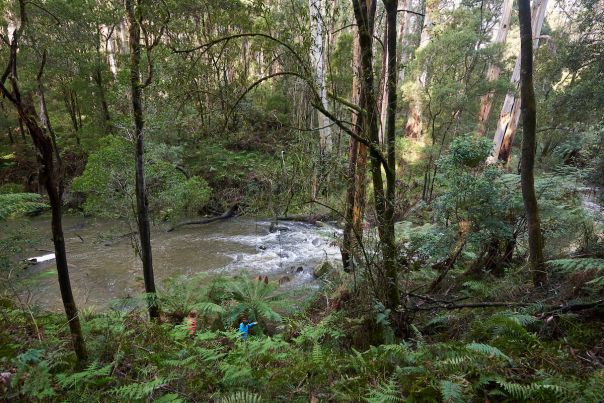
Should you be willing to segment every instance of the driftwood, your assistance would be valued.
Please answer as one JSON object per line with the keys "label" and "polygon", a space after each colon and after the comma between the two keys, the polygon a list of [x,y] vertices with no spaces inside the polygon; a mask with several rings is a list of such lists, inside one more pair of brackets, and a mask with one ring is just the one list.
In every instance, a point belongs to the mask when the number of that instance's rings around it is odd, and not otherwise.
{"label": "driftwood", "polygon": [[226,212],[219,216],[214,217],[200,220],[196,220],[184,221],[173,226],[166,231],[171,232],[180,227],[188,225],[199,225],[208,224],[217,221],[229,219],[236,216],[239,208],[239,205],[236,203]]}

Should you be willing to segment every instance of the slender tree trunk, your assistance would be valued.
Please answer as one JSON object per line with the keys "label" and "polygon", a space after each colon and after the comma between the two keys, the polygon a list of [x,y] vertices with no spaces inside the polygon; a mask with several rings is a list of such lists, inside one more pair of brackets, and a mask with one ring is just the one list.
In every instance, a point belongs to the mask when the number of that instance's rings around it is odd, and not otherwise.
{"label": "slender tree trunk", "polygon": [[388,46],[387,48],[388,32],[389,28],[387,22],[384,25],[383,39],[384,47],[382,54],[382,63],[381,74],[379,84],[378,102],[377,106],[378,112],[380,118],[379,127],[380,144],[384,146],[385,138],[387,107],[387,100],[388,84],[387,80],[388,74]]}
{"label": "slender tree trunk", "polygon": [[23,120],[20,115],[18,119],[19,125],[20,136],[25,144],[27,142],[24,128]]}
{"label": "slender tree trunk", "polygon": [[63,99],[66,110],[70,118],[72,126],[74,133],[78,133],[79,127],[74,104],[73,106],[71,91],[66,85],[63,89]]}
{"label": "slender tree trunk", "polygon": [[[494,147],[488,162],[495,162],[498,160],[507,163],[511,156],[511,149],[519,120],[521,107],[520,101],[515,94],[520,84],[520,70],[521,58],[520,54],[516,61],[515,67],[511,77],[511,81],[516,90],[507,94],[500,114],[497,128],[494,137]],[[535,0],[532,9],[533,18],[531,23],[534,49],[538,46],[539,38],[545,15],[548,0]]]}
{"label": "slender tree trunk", "polygon": [[387,102],[385,137],[387,152],[387,160],[389,167],[386,171],[386,179],[387,183],[384,215],[385,237],[381,240],[385,244],[384,256],[386,276],[389,283],[388,295],[389,307],[394,312],[400,306],[400,297],[398,283],[398,276],[396,259],[397,251],[396,252],[394,225],[395,201],[396,143],[395,119],[397,104],[397,94],[396,90],[397,82],[397,36],[396,32],[398,0],[384,0],[384,5],[386,9],[387,21],[387,76],[386,96]]}
{"label": "slender tree trunk", "polygon": [[527,217],[529,244],[529,261],[535,287],[542,286],[546,281],[546,275],[543,252],[543,243],[540,224],[538,204],[534,184],[534,168],[536,149],[536,103],[533,82],[533,43],[531,25],[530,0],[518,0],[521,43],[521,71],[520,75],[522,111],[523,135],[521,154],[521,185],[524,204]]}
{"label": "slender tree trunk", "polygon": [[[504,0],[502,7],[501,18],[497,29],[492,41],[493,44],[498,44],[505,43],[509,30],[511,14],[513,4],[513,0]],[[490,113],[494,94],[493,90],[487,94],[481,97],[481,102],[479,116],[479,124],[478,133],[483,136],[486,132],[487,123]],[[497,65],[491,64],[488,69],[487,76],[487,81],[491,82],[496,80],[500,77],[501,70]]]}
{"label": "slender tree trunk", "polygon": [[101,68],[98,64],[95,69],[94,80],[98,90],[98,96],[101,108],[101,116],[105,130],[106,134],[111,134],[113,131],[113,127],[109,110],[108,104],[106,98],[106,94],[103,81]]}
{"label": "slender tree trunk", "polygon": [[[1,82],[0,89],[4,96],[8,97],[16,108],[21,120],[28,130],[35,146],[38,151],[38,160],[40,164],[40,178],[47,191],[51,208],[51,224],[57,271],[61,295],[69,327],[75,353],[80,367],[87,361],[87,354],[83,337],[76,304],[73,295],[70,280],[62,224],[62,188],[61,181],[56,181],[57,174],[54,163],[54,151],[53,142],[42,126],[35,110],[32,94],[20,94],[19,88],[16,77],[16,61],[19,33],[14,36],[11,46],[12,53],[10,62],[14,68],[11,80],[13,91],[11,95]],[[20,1],[21,18],[22,26],[25,20],[25,1]],[[20,26],[19,31],[23,30]]]}
{"label": "slender tree trunk", "polygon": [[[366,170],[367,152],[366,146],[350,136],[349,145],[349,155],[348,178],[347,200],[345,216],[345,226],[343,234],[342,259],[344,268],[347,272],[351,269],[355,246],[362,241],[363,232],[362,223],[364,212],[365,174]],[[360,54],[358,37],[358,33],[355,32],[353,43],[353,73],[351,102],[356,105],[362,105],[360,86],[360,79],[361,75],[360,66]],[[351,118],[352,129],[356,134],[362,135],[362,116],[353,110]],[[362,152],[364,155],[364,163],[360,161]]]}
{"label": "slender tree trunk", "polygon": [[7,128],[7,132],[9,139],[11,145],[16,143],[15,142],[12,132],[12,128],[10,126]]}
{"label": "slender tree trunk", "polygon": [[143,268],[143,272],[150,317],[154,319],[159,319],[159,311],[155,296],[156,291],[155,286],[153,269],[148,202],[144,171],[144,123],[142,99],[142,88],[140,74],[141,50],[141,32],[137,16],[141,9],[135,10],[131,0],[126,0],[126,9],[128,17],[130,36],[130,73],[132,106],[135,130],[134,136],[135,142],[135,170],[137,222],[140,240],[140,251]]}
{"label": "slender tree trunk", "polygon": [[[398,287],[394,241],[394,227],[391,217],[391,210],[394,206],[390,197],[394,192],[394,168],[388,163],[383,167],[379,152],[372,146],[369,153],[371,164],[371,171],[374,194],[374,200],[383,261],[383,290],[375,290],[383,296],[384,305],[391,310],[392,314],[396,318],[396,311],[401,302]],[[361,97],[364,101],[362,107],[366,112],[366,119],[363,119],[363,130],[368,140],[376,146],[379,146],[379,134],[378,123],[379,117],[377,113],[373,69],[373,54],[372,45],[373,39],[367,4],[364,0],[353,0],[353,5],[359,36],[359,45],[361,57]],[[384,189],[384,182],[382,174],[382,166],[386,172],[387,184],[393,184],[386,195]],[[394,62],[396,55],[396,31],[392,29],[394,36],[394,47],[391,52]],[[389,10],[396,9],[396,2],[387,2]],[[391,150],[388,150],[387,161],[391,161]],[[389,107],[396,103],[389,102]],[[393,19],[396,20],[396,13]],[[394,69],[392,73],[396,74]]]}

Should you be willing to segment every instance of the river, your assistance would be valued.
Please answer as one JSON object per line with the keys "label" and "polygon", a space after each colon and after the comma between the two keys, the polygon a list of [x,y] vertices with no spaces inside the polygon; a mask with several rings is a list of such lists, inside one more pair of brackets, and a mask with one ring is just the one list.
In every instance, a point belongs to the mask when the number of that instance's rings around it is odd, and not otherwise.
{"label": "river", "polygon": [[[156,282],[160,287],[164,279],[179,275],[190,276],[204,272],[211,276],[224,275],[230,276],[245,270],[250,276],[263,275],[274,281],[282,280],[284,289],[317,288],[319,283],[312,276],[312,267],[325,260],[340,260],[340,253],[335,241],[340,235],[340,230],[330,226],[319,227],[305,223],[280,221],[276,231],[269,232],[270,221],[245,218],[235,218],[204,225],[185,226],[169,233],[156,227],[152,233],[153,258]],[[117,236],[129,232],[122,222],[97,219],[66,216],[64,220],[64,229],[72,286],[76,300],[79,306],[105,310],[113,300],[139,294],[144,290],[140,260],[134,254],[130,238]],[[21,296],[31,299],[31,303],[42,306],[46,309],[58,311],[62,308],[54,260],[28,266],[18,275],[23,279],[17,283],[26,288]],[[34,245],[21,258],[43,255],[53,251],[51,239],[49,216],[9,223],[13,230],[18,227],[28,233],[40,233],[42,241]]]}

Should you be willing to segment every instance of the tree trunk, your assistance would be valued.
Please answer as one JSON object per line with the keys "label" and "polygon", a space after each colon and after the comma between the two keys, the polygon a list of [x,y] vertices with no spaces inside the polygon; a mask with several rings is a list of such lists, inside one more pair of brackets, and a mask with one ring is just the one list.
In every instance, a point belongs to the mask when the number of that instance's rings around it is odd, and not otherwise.
{"label": "tree trunk", "polygon": [[[504,0],[502,7],[501,17],[498,28],[493,36],[492,43],[497,44],[505,43],[509,30],[511,14],[513,4],[513,0]],[[487,94],[481,97],[481,102],[479,116],[479,124],[478,133],[483,136],[486,132],[487,123],[490,113],[494,94],[493,90]],[[497,65],[491,64],[488,69],[487,76],[487,81],[491,82],[496,80],[500,77],[501,70]]]}
{"label": "tree trunk", "polygon": [[[421,136],[423,128],[422,113],[422,104],[421,97],[416,96],[411,101],[407,121],[405,128],[406,137],[413,138],[418,138]],[[429,42],[431,38],[432,20],[432,11],[425,4],[427,0],[424,4],[424,15],[422,24],[420,24],[421,30],[420,41],[418,49],[425,47]],[[419,92],[425,88],[427,77],[427,72],[425,67],[422,67],[415,80]],[[439,2],[435,2],[437,7],[438,3]]]}
{"label": "tree trunk", "polygon": [[135,10],[131,0],[126,0],[126,9],[128,17],[130,38],[130,73],[132,106],[135,130],[134,136],[135,142],[135,176],[137,221],[140,241],[140,252],[143,268],[143,272],[150,317],[154,319],[159,319],[159,311],[155,296],[156,291],[154,279],[150,233],[150,224],[148,208],[148,201],[145,182],[144,167],[144,123],[142,99],[142,88],[140,74],[141,50],[141,31],[137,17],[139,10]]}
{"label": "tree trunk", "polygon": [[396,32],[398,0],[384,0],[384,5],[386,9],[387,27],[387,78],[386,95],[387,103],[385,137],[387,149],[387,161],[389,166],[386,170],[386,178],[387,182],[384,217],[384,234],[381,240],[384,245],[384,263],[388,284],[389,282],[388,295],[389,307],[393,313],[398,309],[400,302],[396,256],[397,254],[395,242],[394,219],[395,201],[396,143],[395,118],[397,103],[397,94],[396,90],[397,82],[397,36]]}
{"label": "tree trunk", "polygon": [[[387,195],[384,190],[384,183],[382,175],[382,166],[386,172],[387,184],[394,184],[394,167],[390,166],[390,163],[382,164],[379,152],[379,134],[378,123],[379,117],[377,113],[373,68],[373,53],[372,46],[373,38],[367,3],[363,0],[352,0],[359,37],[359,44],[361,59],[361,97],[364,101],[362,107],[366,112],[366,119],[363,119],[363,132],[368,140],[375,146],[370,148],[369,153],[371,164],[371,171],[374,194],[374,200],[383,261],[383,271],[381,289],[375,290],[381,297],[385,306],[390,309],[395,320],[400,302],[396,266],[396,250],[394,246],[394,227],[391,217],[391,210],[394,205],[390,197],[394,192],[394,186],[389,189]],[[388,19],[396,21],[396,1],[385,2],[391,15],[394,7],[394,16],[390,15]],[[392,32],[394,41],[389,38],[388,43],[394,43],[391,54],[393,62],[396,57],[396,32],[393,28]],[[396,105],[395,99],[388,103],[389,108]],[[391,161],[391,150],[389,146],[387,161]],[[394,78],[397,74],[393,69]],[[390,84],[396,85],[396,81]],[[390,91],[391,96],[394,91]]]}
{"label": "tree trunk", "polygon": [[103,81],[102,76],[101,66],[97,65],[95,69],[94,76],[94,80],[98,90],[98,95],[99,101],[101,108],[101,116],[105,130],[105,134],[111,134],[113,131],[113,126],[111,120],[111,116],[109,110],[108,104],[106,99],[106,95]]}
{"label": "tree trunk", "polygon": [[536,103],[533,82],[533,43],[531,25],[530,0],[519,0],[519,14],[521,45],[521,71],[520,75],[523,131],[523,137],[521,151],[521,185],[524,204],[527,218],[529,243],[529,261],[533,278],[533,282],[536,287],[541,286],[545,283],[546,279],[543,251],[543,243],[540,225],[539,210],[534,185],[534,166],[536,150]]}
{"label": "tree trunk", "polygon": [[[352,268],[352,258],[355,253],[355,248],[362,243],[363,231],[362,223],[364,218],[367,159],[367,147],[352,137],[349,139],[349,157],[348,178],[347,201],[345,215],[345,226],[343,234],[342,259],[344,269],[349,272]],[[353,47],[353,74],[351,102],[356,105],[363,105],[364,101],[361,99],[360,76],[361,78],[360,56],[358,32],[355,32]],[[353,110],[351,118],[352,129],[357,135],[362,135],[362,115]]]}
{"label": "tree trunk", "polygon": [[[326,109],[328,109],[326,81],[326,69],[324,55],[323,20],[322,22],[323,8],[322,0],[309,0],[310,20],[312,40],[310,53],[312,63],[315,68],[315,79],[322,105]],[[326,154],[330,154],[332,147],[332,141],[331,130],[329,126],[329,120],[322,114],[318,114],[318,121],[320,141],[320,149],[321,159]]]}
{"label": "tree trunk", "polygon": [[[492,154],[489,158],[489,162],[495,162],[498,160],[507,163],[511,156],[511,149],[519,120],[521,107],[520,101],[515,94],[520,84],[520,72],[521,56],[519,55],[516,62],[511,81],[516,90],[507,94],[500,114],[497,129],[494,138],[494,146]],[[545,15],[548,0],[535,0],[532,9],[532,27],[533,47],[536,48],[539,42],[539,38]]]}
{"label": "tree trunk", "polygon": [[[16,77],[16,73],[18,42],[25,20],[25,2],[20,0],[21,25],[12,40],[9,67],[12,67],[11,81],[13,90],[12,94],[5,88],[4,83],[0,82],[0,89],[3,95],[11,101],[17,110],[20,120],[27,128],[38,153],[38,160],[40,164],[40,178],[46,189],[51,207],[51,224],[53,241],[55,252],[57,272],[61,295],[78,364],[82,366],[87,359],[87,354],[80,324],[77,307],[74,299],[70,282],[62,224],[62,213],[61,209],[62,189],[61,182],[57,183],[56,178],[57,173],[54,166],[54,149],[52,141],[43,128],[35,110],[31,94],[20,94],[19,88]],[[41,80],[41,71],[37,78]]]}

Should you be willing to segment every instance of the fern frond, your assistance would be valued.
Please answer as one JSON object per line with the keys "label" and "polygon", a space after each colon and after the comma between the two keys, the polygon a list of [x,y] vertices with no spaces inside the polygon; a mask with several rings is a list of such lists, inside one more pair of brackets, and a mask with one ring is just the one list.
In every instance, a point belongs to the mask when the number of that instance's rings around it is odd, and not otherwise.
{"label": "fern frond", "polygon": [[389,379],[388,381],[379,383],[376,388],[371,390],[365,400],[370,403],[395,402],[402,402],[403,398],[401,393],[398,388],[397,382],[393,379]]}
{"label": "fern frond", "polygon": [[234,392],[224,396],[219,399],[219,403],[258,403],[262,402],[262,397],[254,393],[246,391],[237,391],[239,392]]}
{"label": "fern frond", "polygon": [[450,403],[463,402],[463,397],[462,386],[457,383],[447,380],[441,380],[439,384],[439,388],[444,402]]}
{"label": "fern frond", "polygon": [[111,389],[110,393],[114,395],[118,398],[128,400],[130,401],[143,399],[147,397],[156,390],[170,382],[165,378],[157,378],[157,379],[142,383],[134,383],[127,385]]}
{"label": "fern frond", "polygon": [[479,343],[470,343],[465,346],[467,350],[475,352],[488,356],[492,358],[501,358],[510,361],[511,359],[500,350],[498,348],[491,346],[487,344]]}
{"label": "fern frond", "polygon": [[112,363],[105,366],[100,366],[98,363],[94,362],[87,367],[84,371],[78,372],[68,375],[60,372],[57,376],[57,383],[63,388],[72,388],[78,385],[86,385],[90,383],[94,380],[94,384],[105,383],[109,381],[108,375],[111,371]]}
{"label": "fern frond", "polygon": [[551,260],[545,263],[552,268],[558,270],[562,272],[572,272],[588,270],[604,270],[604,259],[592,258],[578,258],[574,259],[561,259]]}

